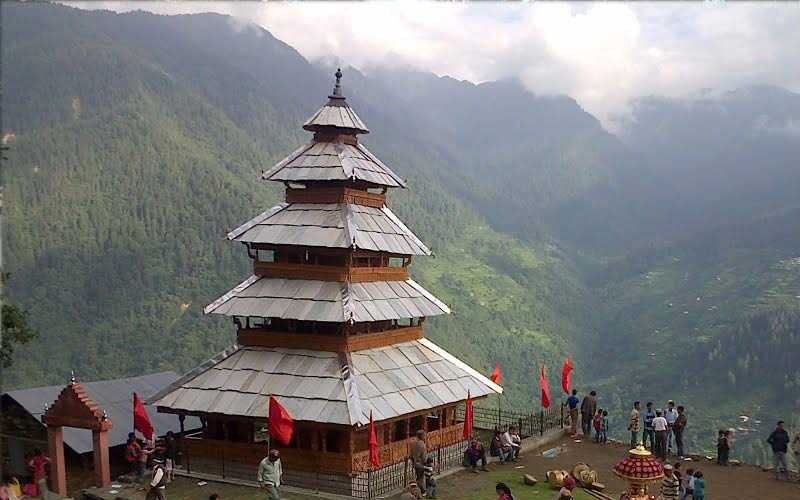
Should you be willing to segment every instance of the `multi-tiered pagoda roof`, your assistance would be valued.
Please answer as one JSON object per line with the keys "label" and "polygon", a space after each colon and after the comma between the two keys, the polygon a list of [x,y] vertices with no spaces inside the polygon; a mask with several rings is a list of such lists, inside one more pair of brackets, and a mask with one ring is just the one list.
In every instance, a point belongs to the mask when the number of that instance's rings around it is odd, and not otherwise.
{"label": "multi-tiered pagoda roof", "polygon": [[449,313],[449,308],[407,275],[411,257],[431,255],[430,249],[385,205],[387,188],[406,188],[405,182],[359,142],[358,135],[370,132],[342,95],[338,71],[336,86],[328,101],[302,127],[315,134],[311,141],[262,174],[263,179],[286,184],[286,202],[266,210],[227,234],[229,240],[243,243],[254,262],[253,275],[206,307],[204,312],[232,316],[239,328],[239,343],[202,364],[151,399],[160,410],[181,413],[266,418],[268,396],[275,396],[297,420],[357,427],[369,422],[370,411],[377,422],[465,401],[468,391],[474,398],[501,392],[501,388],[421,335],[424,318]]}

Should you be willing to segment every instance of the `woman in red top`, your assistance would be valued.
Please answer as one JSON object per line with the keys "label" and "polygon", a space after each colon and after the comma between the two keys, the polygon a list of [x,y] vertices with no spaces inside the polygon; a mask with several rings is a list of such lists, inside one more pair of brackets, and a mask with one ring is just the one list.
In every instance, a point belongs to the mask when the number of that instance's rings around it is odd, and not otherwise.
{"label": "woman in red top", "polygon": [[514,498],[509,487],[505,483],[497,483],[496,487],[496,491],[498,495],[498,500],[514,500]]}
{"label": "woman in red top", "polygon": [[595,442],[600,443],[600,436],[602,417],[602,409],[598,409],[596,413],[593,418],[593,425],[595,432]]}
{"label": "woman in red top", "polygon": [[46,499],[48,490],[47,483],[47,473],[46,466],[50,463],[50,459],[44,455],[40,449],[36,448],[33,456],[29,462],[28,466],[32,469],[34,482],[38,487],[40,496]]}

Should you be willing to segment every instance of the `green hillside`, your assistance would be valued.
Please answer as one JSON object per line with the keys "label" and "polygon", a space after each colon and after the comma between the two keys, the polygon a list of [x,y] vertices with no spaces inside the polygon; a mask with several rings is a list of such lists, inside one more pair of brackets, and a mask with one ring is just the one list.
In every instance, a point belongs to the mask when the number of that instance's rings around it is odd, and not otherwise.
{"label": "green hillside", "polygon": [[[244,249],[222,240],[225,231],[282,199],[281,189],[256,180],[259,172],[292,150],[301,139],[302,111],[315,109],[328,91],[318,87],[283,100],[303,103],[302,110],[266,105],[273,98],[248,70],[239,71],[220,58],[204,61],[209,69],[219,62],[220,80],[242,82],[235,89],[189,75],[182,57],[164,63],[165,56],[127,37],[133,28],[151,32],[166,20],[146,14],[119,16],[41,5],[8,5],[3,20],[11,27],[3,55],[7,67],[26,70],[5,72],[9,107],[4,126],[13,136],[6,180],[8,234],[5,249],[11,275],[10,297],[28,309],[41,338],[18,351],[16,367],[6,374],[7,388],[64,381],[72,368],[85,379],[125,375],[169,368],[185,370],[233,341],[233,325],[201,314],[201,308],[246,276],[248,261]],[[494,231],[479,214],[448,191],[433,154],[398,143],[367,110],[363,115],[380,141],[366,140],[376,153],[410,181],[411,191],[391,194],[391,204],[434,249],[437,257],[416,261],[413,274],[453,307],[453,316],[431,322],[429,336],[486,371],[498,360],[506,367],[510,398],[518,403],[530,400],[528,379],[541,359],[556,361],[582,333],[587,318],[578,307],[585,291],[559,249],[549,244],[525,245]],[[216,51],[239,42],[237,34],[217,15],[168,20],[171,24],[193,23],[219,30]],[[294,53],[291,62],[327,85],[332,79]],[[233,97],[247,90],[255,93],[248,99],[257,108],[239,109]],[[289,49],[273,39],[256,37],[284,57]],[[36,34],[42,22],[62,27],[43,39]],[[263,66],[283,64],[276,59]]]}

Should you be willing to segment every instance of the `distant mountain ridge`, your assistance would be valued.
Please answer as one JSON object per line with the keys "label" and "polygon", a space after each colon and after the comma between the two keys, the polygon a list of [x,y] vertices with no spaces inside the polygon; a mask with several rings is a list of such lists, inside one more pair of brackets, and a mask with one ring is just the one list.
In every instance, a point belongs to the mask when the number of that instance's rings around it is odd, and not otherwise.
{"label": "distant mountain ridge", "polygon": [[[724,396],[754,376],[770,381],[765,389],[741,399],[741,404],[770,418],[800,409],[795,389],[800,373],[785,360],[800,356],[796,318],[800,310],[800,257],[799,153],[800,95],[782,89],[757,87],[680,99],[654,97],[639,99],[615,136],[569,97],[535,96],[514,80],[476,84],[416,71],[375,69],[366,74],[345,67],[344,93],[373,132],[363,138],[368,147],[409,183],[410,189],[390,192],[389,203],[437,256],[415,261],[414,277],[454,308],[452,317],[432,320],[427,335],[486,372],[498,361],[503,364],[509,405],[527,406],[535,396],[533,375],[542,361],[555,368],[568,353],[576,361],[576,385],[597,387],[608,409],[621,413],[631,397],[684,398],[695,410],[692,419],[707,432],[737,411]],[[299,127],[331,91],[331,71],[309,64],[297,51],[260,28],[236,26],[228,17],[211,14],[167,17],[144,13],[116,14],[40,3],[3,4],[3,134],[14,134],[5,170],[6,262],[12,277],[9,296],[31,311],[31,321],[43,333],[40,342],[19,350],[21,362],[4,380],[11,387],[60,382],[72,368],[90,378],[130,375],[161,369],[184,370],[233,341],[231,324],[201,314],[202,306],[246,276],[248,264],[240,249],[220,239],[225,231],[280,200],[281,187],[258,181],[258,175],[309,138]],[[778,365],[785,378],[769,372]]]}

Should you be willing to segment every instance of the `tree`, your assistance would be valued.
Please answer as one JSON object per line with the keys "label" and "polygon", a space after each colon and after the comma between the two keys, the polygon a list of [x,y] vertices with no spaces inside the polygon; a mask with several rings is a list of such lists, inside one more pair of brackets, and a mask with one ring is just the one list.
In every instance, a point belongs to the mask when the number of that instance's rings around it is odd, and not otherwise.
{"label": "tree", "polygon": [[[13,353],[15,344],[23,344],[28,342],[38,336],[38,332],[29,326],[27,320],[28,312],[19,308],[18,306],[9,304],[2,304],[2,333],[0,337],[0,366],[7,368],[11,366],[13,362]],[[4,284],[8,278],[8,274],[0,276],[0,283]]]}

